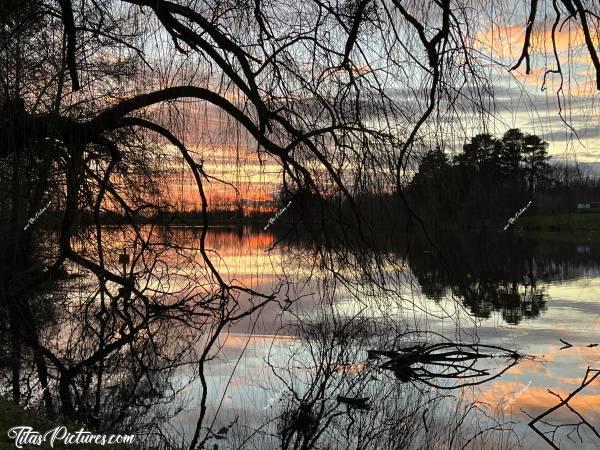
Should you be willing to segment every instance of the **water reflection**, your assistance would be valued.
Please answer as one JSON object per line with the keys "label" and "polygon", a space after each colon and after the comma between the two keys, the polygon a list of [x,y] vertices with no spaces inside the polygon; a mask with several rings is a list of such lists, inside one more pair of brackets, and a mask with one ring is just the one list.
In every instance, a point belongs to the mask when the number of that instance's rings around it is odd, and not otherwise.
{"label": "water reflection", "polygon": [[[584,241],[545,241],[510,235],[444,236],[431,241],[416,235],[408,242],[384,236],[387,262],[381,266],[386,289],[376,290],[356,272],[321,270],[323,253],[311,243],[297,238],[272,248],[285,237],[283,232],[247,227],[209,229],[205,248],[225,281],[263,293],[279,292],[255,313],[232,321],[215,334],[194,335],[183,322],[150,330],[152,339],[135,340],[136,351],[144,357],[141,365],[126,351],[114,356],[115,372],[94,364],[78,377],[77,403],[98,405],[85,420],[92,422],[104,411],[101,427],[121,423],[157,431],[168,438],[153,441],[154,446],[176,441],[188,443],[193,435],[200,405],[205,404],[205,418],[199,442],[207,448],[301,448],[542,448],[527,425],[530,418],[557,404],[549,390],[564,394],[577,389],[587,366],[598,367],[598,348],[586,345],[600,343],[598,245]],[[210,292],[215,286],[199,252],[200,229],[191,227],[172,227],[144,231],[160,234],[160,241],[178,244],[159,248],[162,277],[149,276],[143,269],[151,262],[140,263],[139,279],[145,279],[145,289],[170,304],[184,297]],[[45,342],[64,356],[87,350],[79,345],[89,333],[78,320],[80,308],[98,307],[98,293],[93,291],[93,280],[81,277],[71,281],[42,324]],[[532,356],[514,365],[505,357],[456,360],[454,372],[438,360],[385,367],[387,359],[373,358],[373,350],[392,360],[402,348],[405,355],[424,357],[427,349],[446,343],[455,350],[484,353],[485,344]],[[135,234],[126,228],[115,227],[103,229],[108,264],[118,268],[118,257],[124,250],[135,255]],[[600,389],[593,383],[573,399],[570,406],[592,422],[600,420],[596,407],[600,401]],[[472,375],[473,371],[486,375],[486,381],[449,390],[448,375]],[[200,376],[196,365],[185,364],[201,353],[211,335],[217,339]],[[232,312],[253,309],[256,300],[241,289]],[[574,412],[564,406],[551,415],[553,422],[570,423]],[[589,428],[576,448],[595,448],[600,444]],[[575,448],[568,438],[572,430],[564,426],[555,436],[563,448]],[[102,399],[91,389],[97,377],[104,377]],[[127,415],[145,413],[145,424],[130,419]],[[426,383],[406,372],[426,374]],[[574,345],[561,351],[560,338]],[[163,345],[157,358],[155,343]],[[181,364],[172,363],[184,353]]]}
{"label": "water reflection", "polygon": [[[248,342],[244,333],[224,343],[237,347],[242,360],[254,369],[239,377],[234,395],[242,395],[253,403],[264,404],[267,409],[250,415],[247,406],[236,401],[217,423],[225,426],[241,415],[252,433],[246,434],[237,427],[238,436],[230,444],[239,448],[307,448],[324,445],[334,448],[380,448],[402,444],[403,448],[421,448],[425,445],[446,447],[449,442],[467,444],[472,448],[507,448],[506,442],[537,448],[536,440],[527,426],[528,417],[522,413],[537,414],[554,405],[546,386],[562,393],[575,386],[584,364],[594,362],[597,354],[593,348],[581,355],[579,346],[570,354],[559,352],[562,327],[553,327],[554,318],[565,313],[565,303],[553,303],[561,312],[548,311],[548,302],[561,298],[553,293],[568,289],[589,295],[591,286],[580,283],[581,277],[599,273],[594,246],[587,252],[578,251],[579,246],[562,242],[546,243],[530,239],[509,236],[488,239],[460,236],[437,242],[438,248],[434,250],[422,241],[413,240],[407,261],[410,272],[420,284],[423,296],[443,305],[459,300],[475,318],[487,319],[474,330],[476,339],[517,347],[544,359],[521,362],[500,379],[477,389],[449,395],[423,389],[388,374],[368,370],[368,348],[398,348],[410,327],[406,317],[383,313],[376,297],[371,305],[361,297],[362,317],[343,326],[348,315],[336,307],[348,300],[349,293],[339,285],[334,292],[318,283],[309,283],[295,293],[304,299],[291,315],[282,314],[278,308],[261,318],[261,329],[279,332],[277,339],[250,340],[250,350],[241,344]],[[302,244],[265,253],[273,241],[250,238],[254,232],[247,228],[243,234],[218,230],[224,266],[235,267],[237,250],[246,255],[261,255],[262,264],[253,266],[256,276],[253,281],[268,286],[285,271],[301,280],[316,259]],[[597,404],[596,391],[591,387],[573,404],[589,415]],[[496,328],[498,318],[514,326],[524,320],[540,317],[541,323],[521,334],[514,329]],[[340,399],[368,399],[368,411],[341,403]],[[560,410],[553,419],[569,423],[568,411]],[[403,243],[397,243],[397,255],[406,253]],[[314,321],[315,317],[331,320],[328,326]],[[506,425],[513,413],[518,417],[515,425]],[[594,448],[595,440],[588,440],[582,447]],[[272,381],[256,382],[257,373]],[[240,275],[250,266],[238,264]],[[578,316],[578,323],[585,328],[587,321]],[[250,385],[255,385],[254,395],[246,393]],[[294,336],[294,341],[282,340],[281,336]],[[434,251],[442,252],[444,259],[436,258]],[[428,326],[436,330],[439,325],[429,321]],[[451,419],[442,421],[440,410]],[[470,328],[462,323],[461,334]],[[329,298],[332,308],[323,308]],[[570,316],[580,309],[573,305]],[[226,374],[231,365],[219,369]],[[244,359],[250,352],[252,362]],[[542,324],[548,319],[549,329]],[[460,423],[465,426],[447,428]],[[364,317],[378,317],[375,321]]]}
{"label": "water reflection", "polygon": [[[436,240],[437,252],[419,246],[410,254],[410,266],[426,296],[436,300],[452,295],[461,300],[475,317],[488,318],[496,311],[501,312],[503,319],[510,324],[518,324],[521,320],[536,317],[546,308],[545,300],[546,296],[545,287],[538,284],[545,275],[539,272],[540,266],[545,267],[546,261],[539,260],[536,241],[500,235],[494,238],[460,235],[458,236],[447,236],[442,240]],[[440,264],[440,253],[445,256]]]}

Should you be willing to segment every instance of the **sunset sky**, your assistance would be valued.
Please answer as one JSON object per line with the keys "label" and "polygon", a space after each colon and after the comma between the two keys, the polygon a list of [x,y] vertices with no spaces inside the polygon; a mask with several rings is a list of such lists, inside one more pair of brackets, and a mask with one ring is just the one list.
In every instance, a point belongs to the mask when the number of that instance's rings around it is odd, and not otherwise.
{"label": "sunset sky", "polygon": [[[552,45],[551,30],[554,18],[553,11],[543,11],[535,25],[532,37],[531,62],[532,70],[529,75],[525,75],[525,62],[515,71],[510,70],[520,56],[525,34],[526,12],[519,3],[509,14],[494,10],[500,3],[483,2],[481,23],[477,24],[482,31],[475,34],[473,54],[482,74],[488,80],[490,88],[481,90],[472,85],[454,86],[460,93],[458,102],[465,100],[458,117],[431,117],[428,124],[421,131],[422,142],[443,143],[446,152],[452,157],[472,135],[485,131],[500,137],[508,128],[518,128],[540,136],[550,144],[548,151],[554,163],[578,164],[596,171],[600,169],[600,94],[596,88],[593,67],[581,32],[573,21],[566,22],[556,36],[556,47],[564,77],[562,85],[559,75],[547,71],[556,68]],[[252,202],[272,201],[281,186],[282,174],[278,161],[263,152],[258,157],[256,143],[227,116],[206,105],[195,105],[185,127],[186,145],[194,151],[208,173],[227,183],[212,182],[206,186],[212,208],[241,201],[247,206]],[[181,174],[169,183],[169,198],[183,209],[194,209],[199,207],[195,184],[189,172],[182,165]],[[423,102],[414,98],[414,91],[397,86],[390,95],[407,104]],[[476,97],[483,102],[487,113],[485,117],[474,111],[470,114],[470,104]],[[227,98],[234,103],[246,100],[240,94],[226,91]],[[157,46],[172,45],[167,37],[163,36]],[[202,78],[204,67],[200,65],[196,70]],[[597,35],[593,37],[598,45],[600,39]],[[184,63],[189,72],[191,62]]]}
{"label": "sunset sky", "polygon": [[[599,107],[600,95],[595,85],[595,75],[581,31],[568,21],[562,30],[556,34],[556,46],[559,57],[573,61],[573,65],[562,65],[564,80],[562,92],[558,93],[560,86],[560,76],[549,72],[544,86],[544,75],[547,70],[556,68],[552,47],[551,31],[552,20],[548,19],[544,27],[537,25],[532,35],[532,70],[530,75],[525,75],[525,65],[512,72],[500,69],[495,76],[494,102],[498,117],[496,128],[500,134],[508,127],[516,127],[541,136],[550,144],[549,153],[555,161],[593,163],[600,161],[600,116]],[[521,53],[525,32],[523,21],[517,24],[501,26],[480,34],[479,38],[484,52],[507,68],[515,64]],[[596,46],[600,40],[596,35]]]}

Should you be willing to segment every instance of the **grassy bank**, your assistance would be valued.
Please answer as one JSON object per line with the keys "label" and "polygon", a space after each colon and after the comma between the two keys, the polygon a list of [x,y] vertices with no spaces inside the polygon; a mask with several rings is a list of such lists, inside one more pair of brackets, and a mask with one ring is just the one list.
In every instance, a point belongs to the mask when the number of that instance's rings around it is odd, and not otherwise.
{"label": "grassy bank", "polygon": [[539,231],[543,232],[562,231],[575,231],[579,232],[584,231],[593,232],[595,231],[600,232],[600,212],[595,212],[591,213],[576,213],[552,215],[526,215],[519,218],[516,225],[522,227],[527,231]]}

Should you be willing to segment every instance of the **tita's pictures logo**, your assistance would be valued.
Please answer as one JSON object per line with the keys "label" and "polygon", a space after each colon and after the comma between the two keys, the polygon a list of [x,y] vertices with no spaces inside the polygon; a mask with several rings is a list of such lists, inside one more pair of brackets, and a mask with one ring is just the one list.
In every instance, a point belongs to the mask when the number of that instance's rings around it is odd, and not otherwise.
{"label": "tita's pictures logo", "polygon": [[25,231],[35,223],[39,218],[49,207],[51,203],[51,201],[49,201],[46,206],[45,206],[40,210],[34,216],[28,220],[26,226],[25,224],[24,231]]}
{"label": "tita's pictures logo", "polygon": [[47,431],[43,433],[33,430],[33,428],[28,426],[15,426],[8,430],[8,437],[14,440],[15,447],[20,449],[24,446],[40,446],[46,442],[52,448],[59,443],[66,445],[93,444],[98,445],[132,444],[136,436],[130,435],[112,434],[108,435],[104,434],[95,434],[82,428],[74,432],[70,432],[66,426],[59,426]]}

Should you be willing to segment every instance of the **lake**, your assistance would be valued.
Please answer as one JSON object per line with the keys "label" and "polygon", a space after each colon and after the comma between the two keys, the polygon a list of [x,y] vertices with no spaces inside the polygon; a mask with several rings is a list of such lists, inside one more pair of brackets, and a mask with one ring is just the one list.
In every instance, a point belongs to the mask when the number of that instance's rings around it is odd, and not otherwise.
{"label": "lake", "polygon": [[[342,254],[347,264],[335,265],[339,249],[329,253],[303,239],[287,239],[276,231],[248,226],[209,228],[205,247],[223,280],[266,293],[278,290],[278,294],[258,311],[222,329],[204,370],[207,389],[207,425],[211,431],[203,444],[208,448],[551,448],[527,423],[580,387],[588,369],[600,368],[600,277],[600,246],[591,235],[582,236],[551,234],[538,238],[514,233],[448,235],[429,240],[422,236],[406,239],[382,231],[387,250],[371,256]],[[595,380],[536,425],[559,448],[593,449],[600,447],[600,437],[584,423],[600,424],[600,387]],[[172,400],[161,408],[162,432],[181,442],[189,440],[197,421],[202,389],[196,366],[192,364],[178,368],[172,375]],[[189,271],[198,270],[200,229],[193,226],[151,230],[189,250],[185,257],[169,248],[163,256],[171,270],[171,289],[189,279]],[[112,246],[115,264],[119,249],[130,245],[128,229],[106,226],[103,233]],[[414,347],[431,359],[411,366],[392,361],[389,352]],[[449,363],[438,355],[449,350],[462,358]],[[239,308],[250,307],[251,299],[240,297]],[[351,270],[360,265],[373,264],[367,271]]]}

